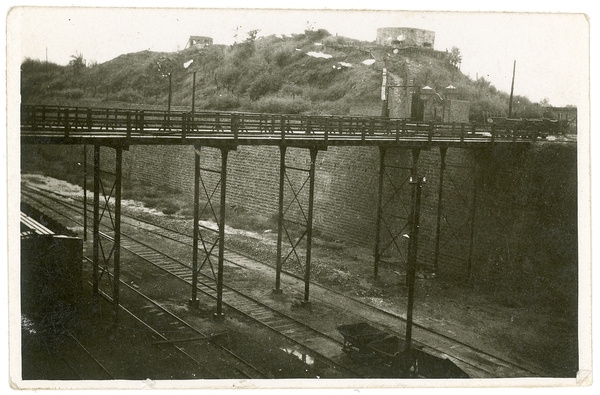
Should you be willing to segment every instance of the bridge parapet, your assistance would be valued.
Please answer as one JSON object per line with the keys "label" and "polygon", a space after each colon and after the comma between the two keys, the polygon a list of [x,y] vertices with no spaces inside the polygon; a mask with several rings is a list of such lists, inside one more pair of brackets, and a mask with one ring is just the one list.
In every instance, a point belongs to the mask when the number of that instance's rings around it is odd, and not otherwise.
{"label": "bridge parapet", "polygon": [[429,122],[416,122],[409,119],[396,119],[381,117],[298,115],[211,111],[194,112],[155,110],[137,110],[114,108],[97,108],[21,105],[21,139],[23,143],[54,143],[77,144],[88,142],[111,140],[125,142],[129,144],[187,144],[208,139],[212,141],[234,141],[240,144],[274,145],[296,143],[334,145],[380,145],[411,142],[430,143],[473,143],[528,142],[546,138],[549,132],[543,123],[519,122],[494,123],[482,125],[461,123],[448,124]]}

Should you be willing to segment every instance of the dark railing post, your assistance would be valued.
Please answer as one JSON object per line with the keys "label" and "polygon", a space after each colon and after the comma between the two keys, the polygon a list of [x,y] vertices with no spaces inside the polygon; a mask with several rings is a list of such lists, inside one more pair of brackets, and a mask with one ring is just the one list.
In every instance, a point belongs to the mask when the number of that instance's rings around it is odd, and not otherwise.
{"label": "dark railing post", "polygon": [[23,119],[25,124],[30,124],[32,129],[32,131],[37,131],[36,107],[32,107],[23,105],[21,105],[21,109],[22,119]]}
{"label": "dark railing post", "polygon": [[428,142],[431,143],[433,139],[434,132],[435,126],[433,121],[429,124],[428,131]]}
{"label": "dark railing post", "polygon": [[67,107],[64,111],[64,122],[65,134],[65,138],[69,138],[70,136],[70,131],[69,114],[69,110]]}
{"label": "dark railing post", "polygon": [[46,121],[46,106],[41,106],[42,110],[41,118],[41,122],[43,125]]}
{"label": "dark railing post", "polygon": [[280,130],[281,128],[281,141],[282,145],[285,141],[286,125],[286,118],[283,114],[281,117]]}
{"label": "dark railing post", "polygon": [[465,123],[461,123],[460,140],[461,144],[462,143],[464,142],[465,134]]}
{"label": "dark railing post", "polygon": [[132,125],[131,122],[131,112],[129,111],[127,111],[126,118],[127,131],[126,135],[127,139],[131,138]]}
{"label": "dark railing post", "polygon": [[88,133],[91,134],[92,132],[93,125],[92,112],[91,108],[87,108],[87,114],[86,118],[87,128]]}
{"label": "dark railing post", "polygon": [[496,135],[496,125],[494,124],[492,124],[491,129],[491,144],[493,144],[495,143]]}
{"label": "dark railing post", "polygon": [[144,132],[144,110],[141,110],[139,113],[139,130],[140,134],[143,134]]}
{"label": "dark railing post", "polygon": [[271,118],[270,127],[270,131],[273,135],[274,134],[276,129],[275,126],[276,121],[275,116],[276,115],[272,115]]}
{"label": "dark railing post", "polygon": [[232,114],[231,117],[231,130],[233,133],[234,139],[237,143],[240,126],[240,123],[239,114]]}

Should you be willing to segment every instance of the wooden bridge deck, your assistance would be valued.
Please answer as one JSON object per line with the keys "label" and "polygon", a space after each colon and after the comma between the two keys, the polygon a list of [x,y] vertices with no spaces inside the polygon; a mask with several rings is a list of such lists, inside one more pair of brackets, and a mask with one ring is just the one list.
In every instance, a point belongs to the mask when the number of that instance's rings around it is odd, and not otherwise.
{"label": "wooden bridge deck", "polygon": [[281,115],[232,112],[179,112],[169,111],[23,105],[21,109],[21,143],[27,144],[174,145],[198,144],[203,145],[267,145],[308,146],[405,146],[416,147],[439,146],[477,146],[501,143],[530,143],[544,138],[553,132],[550,124],[525,122],[506,125],[445,124],[378,117]]}

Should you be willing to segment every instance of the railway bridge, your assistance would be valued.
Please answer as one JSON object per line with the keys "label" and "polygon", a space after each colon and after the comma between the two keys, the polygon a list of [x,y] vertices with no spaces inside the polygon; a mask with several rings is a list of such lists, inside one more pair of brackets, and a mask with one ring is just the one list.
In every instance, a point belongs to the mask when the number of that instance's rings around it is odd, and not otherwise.
{"label": "railway bridge", "polygon": [[[298,248],[305,247],[304,306],[309,306],[311,247],[313,232],[313,208],[315,189],[315,163],[319,152],[335,146],[379,147],[380,160],[373,272],[376,277],[382,254],[389,248],[400,248],[398,241],[405,233],[408,237],[407,266],[407,283],[409,294],[408,322],[412,323],[412,308],[418,239],[420,192],[425,179],[417,174],[420,150],[439,149],[440,155],[437,223],[435,239],[435,265],[439,255],[446,150],[451,147],[473,150],[485,150],[498,145],[510,147],[534,143],[541,140],[552,141],[551,125],[517,122],[501,125],[445,124],[378,117],[281,115],[215,111],[197,112],[21,105],[21,144],[51,144],[90,145],[94,147],[93,236],[93,290],[98,294],[101,272],[108,271],[115,280],[111,282],[115,316],[119,305],[119,297],[122,152],[133,145],[192,145],[195,149],[194,176],[194,203],[192,282],[190,304],[197,305],[197,291],[198,272],[215,254],[218,260],[215,278],[217,291],[216,317],[222,317],[224,245],[225,238],[228,153],[243,145],[252,146],[263,145],[278,146],[280,150],[277,257],[274,293],[281,293],[281,270],[286,261],[294,256],[299,259]],[[385,164],[386,151],[391,148],[408,149],[412,154],[410,173],[411,203],[408,217],[400,233],[385,227],[385,204],[382,200],[386,171],[394,171]],[[285,190],[300,207],[302,215],[302,235],[294,241],[286,229],[291,221],[287,216],[289,207],[284,204]],[[218,237],[210,243],[203,239],[198,226],[201,211],[211,211],[217,226]],[[310,158],[309,165],[303,169],[286,164],[287,148],[305,148]],[[109,214],[114,232],[109,253],[105,254],[101,239],[100,221]],[[205,148],[220,150],[221,162],[218,168],[200,168],[200,156]],[[115,172],[100,169],[100,147],[105,147],[115,151]],[[298,187],[289,186],[288,172],[301,172],[304,182]],[[219,180],[213,187],[207,187],[202,175],[209,172]],[[111,177],[112,183],[107,194],[101,177]],[[474,218],[470,217],[471,237],[468,251],[472,251]],[[308,201],[300,202],[300,190],[307,192]],[[208,203],[200,207],[201,189]],[[382,242],[383,232],[389,232],[387,245]],[[283,244],[288,242],[289,254],[284,254]],[[472,213],[476,196],[475,187],[472,194]],[[410,344],[410,323],[407,327],[407,338]],[[199,254],[199,248],[204,252],[203,263]],[[467,264],[470,271],[471,258],[469,254]],[[84,228],[87,234],[87,213]],[[400,193],[393,188],[392,194]]]}

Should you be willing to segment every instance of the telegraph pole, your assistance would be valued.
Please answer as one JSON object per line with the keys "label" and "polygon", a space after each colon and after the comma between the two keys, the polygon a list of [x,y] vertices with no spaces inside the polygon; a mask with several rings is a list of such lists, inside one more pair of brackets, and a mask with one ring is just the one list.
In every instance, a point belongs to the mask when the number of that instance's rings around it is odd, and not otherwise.
{"label": "telegraph pole", "polygon": [[508,118],[511,118],[512,114],[512,104],[513,100],[514,84],[515,74],[516,64],[516,60],[514,60],[513,69],[512,81],[511,86],[510,98],[509,103],[509,107]]}
{"label": "telegraph pole", "polygon": [[192,94],[192,104],[191,113],[194,114],[195,102],[195,96],[196,78],[196,73],[194,70],[193,75]]}

